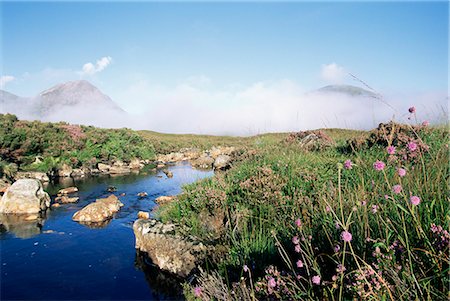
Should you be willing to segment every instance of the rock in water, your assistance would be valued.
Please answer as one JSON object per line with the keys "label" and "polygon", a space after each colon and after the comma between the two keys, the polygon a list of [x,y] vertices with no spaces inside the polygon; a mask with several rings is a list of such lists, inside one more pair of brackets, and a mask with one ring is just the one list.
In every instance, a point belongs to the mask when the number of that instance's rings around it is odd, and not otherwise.
{"label": "rock in water", "polygon": [[213,165],[215,169],[224,169],[228,167],[229,167],[231,161],[231,157],[228,155],[218,155],[215,160]]}
{"label": "rock in water", "polygon": [[146,252],[153,263],[157,265],[160,269],[165,270],[182,277],[188,276],[194,268],[204,260],[209,251],[211,251],[211,247],[206,246],[193,236],[182,236],[176,233],[177,226],[173,224],[164,224],[154,219],[138,219],[133,223],[133,228],[136,239],[136,243],[135,247],[141,251]]}
{"label": "rock in water", "polygon": [[47,209],[50,205],[50,196],[43,189],[41,182],[35,179],[20,179],[12,184],[7,190],[3,196],[0,203],[0,213],[6,213],[25,214],[38,213]]}
{"label": "rock in water", "polygon": [[167,177],[168,178],[172,178],[173,177],[173,173],[171,171],[167,170],[163,170],[163,172]]}
{"label": "rock in water", "polygon": [[72,194],[78,192],[78,188],[76,187],[68,187],[63,189],[62,189],[58,191],[58,194],[65,195]]}
{"label": "rock in water", "polygon": [[105,221],[112,218],[114,213],[118,212],[123,205],[115,195],[110,195],[108,198],[98,199],[94,202],[86,206],[82,209],[78,211],[73,215],[72,219],[75,221],[89,223],[96,223]]}

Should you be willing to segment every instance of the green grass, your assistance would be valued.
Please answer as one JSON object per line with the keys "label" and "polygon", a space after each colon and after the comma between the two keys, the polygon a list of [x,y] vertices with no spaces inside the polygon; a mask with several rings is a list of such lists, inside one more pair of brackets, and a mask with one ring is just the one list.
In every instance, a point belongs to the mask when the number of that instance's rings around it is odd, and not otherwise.
{"label": "green grass", "polygon": [[[447,300],[449,283],[448,279],[449,267],[448,245],[440,245],[439,240],[443,239],[448,242],[449,215],[448,198],[449,169],[448,136],[446,128],[411,128],[405,141],[416,141],[420,148],[408,154],[406,160],[397,155],[397,161],[389,160],[384,142],[389,141],[389,137],[380,138],[376,145],[352,151],[346,146],[346,140],[359,136],[365,139],[371,133],[334,130],[326,132],[337,142],[337,146],[322,151],[308,152],[299,149],[296,143],[286,144],[284,135],[253,138],[245,146],[257,150],[224,174],[186,187],[179,202],[161,209],[160,216],[164,221],[174,221],[191,226],[193,234],[209,240],[208,234],[199,218],[199,211],[208,210],[213,214],[219,210],[226,210],[226,230],[217,243],[227,246],[228,252],[216,264],[231,293],[232,282],[238,283],[243,275],[251,295],[261,298],[286,299],[293,298],[339,300],[356,299],[383,300]],[[387,163],[384,171],[376,171],[372,165],[377,159]],[[344,242],[341,237],[343,230],[352,233],[351,242]],[[400,134],[396,153],[402,152],[406,147]],[[420,196],[421,202],[417,207],[410,203],[410,196]],[[296,252],[292,239],[295,235],[299,237],[300,252]],[[397,170],[400,166],[408,171],[406,177],[398,177]],[[352,169],[344,169],[342,163],[349,159],[354,163]],[[402,192],[396,195],[392,190],[392,185],[402,185]],[[276,286],[269,288],[267,284],[271,277],[277,281]],[[312,282],[313,276],[321,276],[320,286]],[[242,271],[244,265],[249,266],[253,277]],[[336,272],[339,263],[346,267],[343,273]],[[442,226],[444,230],[432,230],[432,224]],[[302,222],[301,228],[294,225],[297,218]],[[296,262],[302,260],[303,267],[298,268]],[[428,150],[419,146],[428,145]],[[339,245],[339,251],[333,251]]]}

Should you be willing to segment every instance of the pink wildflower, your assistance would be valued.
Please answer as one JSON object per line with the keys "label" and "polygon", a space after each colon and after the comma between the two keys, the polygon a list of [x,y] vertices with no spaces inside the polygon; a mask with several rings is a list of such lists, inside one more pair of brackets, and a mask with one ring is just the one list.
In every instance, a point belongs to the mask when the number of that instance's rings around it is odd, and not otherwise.
{"label": "pink wildflower", "polygon": [[298,236],[294,236],[292,239],[292,242],[297,245],[298,245],[300,241],[299,240]]}
{"label": "pink wildflower", "polygon": [[372,205],[372,213],[377,213],[379,207],[377,206],[379,205]]}
{"label": "pink wildflower", "polygon": [[296,263],[296,264],[298,268],[302,268],[304,266],[302,261],[300,260],[299,259]]}
{"label": "pink wildflower", "polygon": [[300,219],[297,219],[295,222],[296,226],[300,228],[302,225],[302,223]]}
{"label": "pink wildflower", "polygon": [[300,249],[301,251],[300,245],[297,244],[295,247],[295,252],[300,253]]}
{"label": "pink wildflower", "polygon": [[429,122],[427,121],[423,121],[422,124],[422,126],[426,127],[429,126]]}
{"label": "pink wildflower", "polygon": [[351,233],[347,231],[343,231],[341,234],[341,236],[342,240],[346,242],[350,242],[352,239],[352,235]]}
{"label": "pink wildflower", "polygon": [[344,168],[347,169],[352,169],[352,165],[353,165],[352,161],[348,159],[348,161],[347,159],[344,163]]}
{"label": "pink wildflower", "polygon": [[382,171],[385,167],[385,163],[379,160],[378,160],[373,164],[373,168],[378,171]]}
{"label": "pink wildflower", "polygon": [[417,145],[413,140],[411,143],[410,141],[407,145],[409,151],[413,152],[417,149]]}
{"label": "pink wildflower", "polygon": [[414,113],[416,112],[416,108],[413,106],[408,109],[409,113],[413,114]]}
{"label": "pink wildflower", "polygon": [[415,206],[419,205],[421,201],[419,197],[417,196],[412,196],[410,199],[411,204]]}
{"label": "pink wildflower", "polygon": [[312,283],[318,285],[320,285],[321,279],[321,277],[317,275],[315,276],[313,276],[312,279]]}
{"label": "pink wildflower", "polygon": [[340,251],[340,245],[335,245],[334,248],[334,252],[337,253]]}
{"label": "pink wildflower", "polygon": [[202,288],[198,286],[194,288],[194,295],[197,297],[201,297],[202,293]]}
{"label": "pink wildflower", "polygon": [[330,212],[331,211],[331,207],[327,205],[325,209],[326,209],[326,212]]}
{"label": "pink wildflower", "polygon": [[391,146],[387,147],[387,152],[390,156],[391,155],[395,154],[396,149],[395,146]]}
{"label": "pink wildflower", "polygon": [[400,185],[395,185],[392,187],[392,191],[396,194],[397,194],[401,193],[402,189],[402,186]]}
{"label": "pink wildflower", "polygon": [[338,222],[336,222],[335,225],[336,229],[340,229],[340,226]]}
{"label": "pink wildflower", "polygon": [[276,286],[276,282],[274,278],[271,277],[268,281],[268,286],[272,288]]}
{"label": "pink wildflower", "polygon": [[397,172],[400,177],[404,177],[406,174],[406,170],[402,168],[398,168],[397,171]]}
{"label": "pink wildflower", "polygon": [[243,268],[244,272],[248,272],[249,270],[248,266],[246,265],[244,265]]}

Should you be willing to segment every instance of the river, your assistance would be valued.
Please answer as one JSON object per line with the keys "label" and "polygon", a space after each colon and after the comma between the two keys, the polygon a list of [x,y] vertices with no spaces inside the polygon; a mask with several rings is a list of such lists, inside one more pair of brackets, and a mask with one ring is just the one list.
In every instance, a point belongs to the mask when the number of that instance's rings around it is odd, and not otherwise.
{"label": "river", "polygon": [[[162,195],[174,195],[182,192],[182,185],[194,182],[199,179],[212,176],[214,172],[193,169],[188,163],[179,163],[168,168],[173,174],[173,178],[167,178],[161,170],[123,176],[106,176],[89,178],[72,182],[68,181],[58,184],[50,184],[44,189],[53,197],[60,188],[75,185],[79,188],[79,203],[68,204],[49,210],[40,224],[33,222],[3,222],[0,235],[1,245],[1,281],[0,300],[93,300],[106,299],[139,300],[155,300],[176,299],[180,297],[169,285],[172,280],[167,278],[156,269],[143,263],[143,258],[136,253],[132,225],[136,219],[138,211],[151,211],[155,204],[154,199]],[[72,216],[75,212],[96,199],[110,195],[106,189],[111,185],[117,187],[116,195],[126,194],[118,198],[125,204],[108,224],[101,228],[91,228],[73,221]],[[149,197],[139,198],[136,194],[143,191],[147,192]]]}

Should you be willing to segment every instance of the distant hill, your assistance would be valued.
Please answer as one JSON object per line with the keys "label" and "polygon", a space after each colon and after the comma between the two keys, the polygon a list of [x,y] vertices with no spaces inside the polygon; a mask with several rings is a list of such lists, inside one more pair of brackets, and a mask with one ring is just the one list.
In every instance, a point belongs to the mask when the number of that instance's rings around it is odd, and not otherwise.
{"label": "distant hill", "polygon": [[40,93],[36,96],[27,98],[18,96],[6,91],[0,90],[0,113],[11,113],[16,115],[22,119],[35,119],[45,121],[65,121],[73,123],[88,124],[103,126],[109,124],[106,120],[110,121],[126,115],[126,112],[122,109],[108,96],[102,93],[99,89],[89,82],[85,80],[78,80],[59,84]]}
{"label": "distant hill", "polygon": [[80,106],[91,106],[93,105],[100,108],[103,107],[107,109],[117,110],[119,112],[124,112],[121,108],[114,103],[111,98],[104,94],[96,87],[86,80],[80,80],[76,81],[72,81],[60,84],[53,87],[40,93],[38,97],[40,101],[40,111],[42,116],[55,112],[64,108]]}
{"label": "distant hill", "polygon": [[377,97],[379,96],[375,93],[371,91],[364,89],[360,87],[349,85],[329,85],[318,89],[312,92],[327,93],[336,93],[343,94],[348,96],[369,97]]}

